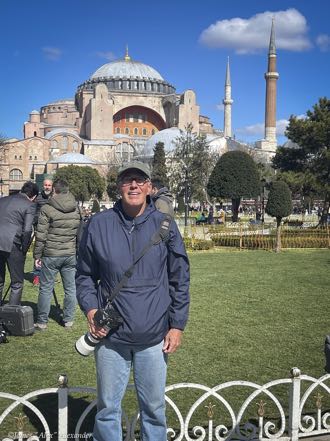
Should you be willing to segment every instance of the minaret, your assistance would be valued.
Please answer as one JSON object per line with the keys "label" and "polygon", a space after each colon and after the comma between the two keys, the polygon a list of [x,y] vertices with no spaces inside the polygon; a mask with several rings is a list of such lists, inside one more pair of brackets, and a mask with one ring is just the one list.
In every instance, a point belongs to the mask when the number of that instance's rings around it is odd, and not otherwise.
{"label": "minaret", "polygon": [[276,53],[275,40],[274,19],[273,17],[272,23],[269,48],[268,57],[268,70],[265,74],[266,86],[266,98],[265,121],[265,140],[269,143],[268,150],[275,150],[277,145],[276,132],[276,83],[280,75],[276,71]]}
{"label": "minaret", "polygon": [[226,72],[225,89],[225,96],[223,100],[224,108],[224,136],[227,138],[231,138],[232,136],[231,111],[231,108],[233,101],[231,98],[231,86],[230,73],[229,58],[228,56]]}

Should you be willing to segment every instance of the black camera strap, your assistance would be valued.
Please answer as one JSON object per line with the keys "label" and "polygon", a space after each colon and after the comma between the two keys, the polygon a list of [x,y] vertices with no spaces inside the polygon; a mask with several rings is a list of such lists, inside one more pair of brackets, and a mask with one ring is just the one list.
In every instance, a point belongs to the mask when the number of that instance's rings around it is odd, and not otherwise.
{"label": "black camera strap", "polygon": [[112,291],[111,295],[108,296],[108,302],[112,302],[117,295],[127,282],[130,277],[132,276],[133,272],[135,266],[149,250],[153,246],[158,244],[162,242],[167,242],[169,238],[169,233],[170,227],[172,220],[172,216],[168,215],[169,214],[164,214],[164,218],[161,222],[159,229],[154,233],[149,241],[142,250],[131,266],[125,271],[122,277],[118,283]]}

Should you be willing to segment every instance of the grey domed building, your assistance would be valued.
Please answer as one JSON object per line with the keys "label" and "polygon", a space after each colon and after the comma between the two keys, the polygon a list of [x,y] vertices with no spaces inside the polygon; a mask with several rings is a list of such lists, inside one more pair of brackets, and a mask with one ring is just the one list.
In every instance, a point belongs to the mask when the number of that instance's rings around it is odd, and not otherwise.
{"label": "grey domed building", "polygon": [[[31,112],[28,121],[24,123],[24,139],[11,141],[7,143],[6,157],[2,165],[2,194],[20,190],[22,181],[35,178],[37,174],[49,173],[70,163],[84,165],[84,161],[77,161],[78,155],[86,156],[88,164],[105,174],[110,165],[118,165],[134,157],[147,160],[152,157],[155,144],[160,141],[164,142],[166,153],[172,152],[175,146],[175,140],[187,126],[191,124],[193,133],[205,134],[211,150],[219,154],[238,148],[246,149],[247,146],[236,141],[232,135],[231,120],[232,103],[229,59],[227,65],[224,100],[224,132],[214,130],[208,117],[201,115],[195,92],[189,89],[180,93],[154,68],[146,64],[132,60],[127,51],[124,58],[107,63],[100,67],[83,83],[77,87],[74,98],[57,100]],[[275,119],[276,81],[279,75],[266,75],[268,97],[266,101],[266,138],[260,142],[259,150],[274,154],[276,143],[274,123]],[[276,54],[273,27],[272,28],[269,56],[273,64],[269,68],[274,68]]]}

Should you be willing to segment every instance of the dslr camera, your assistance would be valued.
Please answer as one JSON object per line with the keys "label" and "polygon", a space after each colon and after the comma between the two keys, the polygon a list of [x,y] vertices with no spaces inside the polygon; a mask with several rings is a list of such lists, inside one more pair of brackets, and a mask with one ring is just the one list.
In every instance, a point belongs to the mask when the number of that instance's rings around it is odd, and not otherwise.
{"label": "dslr camera", "polygon": [[[109,331],[118,327],[123,321],[123,319],[117,310],[113,306],[110,302],[102,309],[98,309],[95,314],[93,318],[94,323],[96,327],[104,328]],[[75,348],[80,355],[85,356],[89,356],[94,350],[96,346],[102,339],[95,336],[88,331],[86,334],[82,336],[77,340],[75,344]]]}

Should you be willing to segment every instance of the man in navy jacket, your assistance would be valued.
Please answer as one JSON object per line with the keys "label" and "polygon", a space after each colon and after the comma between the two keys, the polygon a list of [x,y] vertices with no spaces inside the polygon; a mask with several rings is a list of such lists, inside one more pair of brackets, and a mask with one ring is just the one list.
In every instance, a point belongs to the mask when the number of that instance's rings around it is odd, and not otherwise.
{"label": "man in navy jacket", "polygon": [[87,316],[90,332],[95,336],[102,339],[95,349],[98,397],[98,411],[95,419],[94,434],[94,441],[122,441],[121,422],[121,403],[129,378],[132,365],[140,410],[142,441],[166,441],[165,394],[167,355],[174,352],[180,345],[183,330],[187,322],[189,305],[189,264],[182,239],[175,222],[171,222],[168,240],[152,246],[134,267],[132,275],[112,303],[123,319],[123,323],[108,333],[104,328],[97,327],[93,320],[96,310],[106,304],[105,292],[110,293],[159,228],[164,215],[156,209],[149,197],[151,192],[150,171],[146,164],[135,161],[127,164],[119,170],[118,183],[121,198],[112,209],[93,216],[83,235],[76,276],[77,296],[81,308]]}

